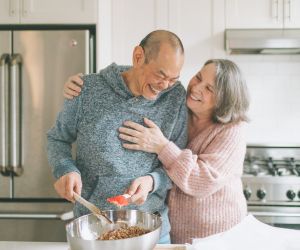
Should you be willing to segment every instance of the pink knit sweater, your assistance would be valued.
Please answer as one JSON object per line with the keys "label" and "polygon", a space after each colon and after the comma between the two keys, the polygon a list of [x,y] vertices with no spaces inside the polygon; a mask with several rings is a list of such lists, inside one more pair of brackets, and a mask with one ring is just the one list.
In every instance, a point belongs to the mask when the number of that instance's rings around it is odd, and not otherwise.
{"label": "pink knit sweater", "polygon": [[172,142],[165,146],[158,157],[162,162],[168,174],[175,184],[169,195],[169,214],[171,225],[171,235],[172,243],[182,243],[191,242],[192,238],[197,238],[204,237],[227,230],[242,220],[246,216],[247,210],[247,205],[243,193],[241,178],[246,147],[243,129],[243,123],[226,125],[218,124],[213,124],[193,138],[189,143],[187,149],[181,150]]}

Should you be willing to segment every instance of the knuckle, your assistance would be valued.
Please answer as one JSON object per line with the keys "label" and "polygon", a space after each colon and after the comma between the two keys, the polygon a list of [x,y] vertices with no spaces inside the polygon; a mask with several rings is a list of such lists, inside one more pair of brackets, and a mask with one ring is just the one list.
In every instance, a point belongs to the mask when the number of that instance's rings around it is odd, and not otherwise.
{"label": "knuckle", "polygon": [[66,189],[65,190],[64,194],[66,198],[70,198],[71,197],[71,193],[70,190]]}

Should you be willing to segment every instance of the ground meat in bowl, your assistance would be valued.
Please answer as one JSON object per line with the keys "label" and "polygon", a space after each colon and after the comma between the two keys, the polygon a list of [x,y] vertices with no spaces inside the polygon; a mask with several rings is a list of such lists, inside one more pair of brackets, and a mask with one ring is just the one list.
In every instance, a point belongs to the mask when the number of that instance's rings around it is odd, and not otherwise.
{"label": "ground meat in bowl", "polygon": [[99,240],[113,240],[130,238],[139,236],[147,233],[151,231],[137,226],[128,226],[130,227],[125,227],[109,231],[101,235],[98,239]]}

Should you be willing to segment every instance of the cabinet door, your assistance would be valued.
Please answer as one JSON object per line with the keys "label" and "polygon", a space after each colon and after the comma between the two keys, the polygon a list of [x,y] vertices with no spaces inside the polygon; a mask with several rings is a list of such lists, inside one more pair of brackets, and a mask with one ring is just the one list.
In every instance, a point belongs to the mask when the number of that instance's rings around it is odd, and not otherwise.
{"label": "cabinet door", "polygon": [[300,28],[300,0],[284,0],[284,28]]}
{"label": "cabinet door", "polygon": [[21,23],[45,23],[49,24],[64,23],[68,23],[72,24],[77,23],[83,24],[84,23],[88,23],[92,24],[97,22],[97,0],[55,0],[23,0],[22,3],[23,3],[21,11]]}
{"label": "cabinet door", "polygon": [[226,4],[225,8],[226,14],[226,28],[283,28],[283,0],[226,0]]}
{"label": "cabinet door", "polygon": [[[215,32],[214,21],[212,21],[214,13],[213,4],[211,0],[188,0],[190,1],[180,0],[175,1],[171,0],[169,6],[169,28],[177,34],[181,38],[185,48],[185,58],[184,69],[182,72],[180,79],[183,85],[187,86],[192,76],[200,70],[206,60],[213,57],[213,50],[219,37]],[[218,5],[221,5],[222,1],[218,0]]]}
{"label": "cabinet door", "polygon": [[[156,28],[156,22],[157,8],[155,1],[143,0],[112,0],[111,3],[111,21],[112,29],[111,27],[112,37],[111,45],[112,57],[112,61],[116,62],[120,64],[131,64],[132,54],[134,47],[139,44],[142,38],[150,32]],[[161,3],[156,3],[161,7]],[[160,11],[164,11],[161,8]]]}
{"label": "cabinet door", "polygon": [[0,3],[0,24],[18,24],[20,20],[19,19],[19,0],[1,0]]}

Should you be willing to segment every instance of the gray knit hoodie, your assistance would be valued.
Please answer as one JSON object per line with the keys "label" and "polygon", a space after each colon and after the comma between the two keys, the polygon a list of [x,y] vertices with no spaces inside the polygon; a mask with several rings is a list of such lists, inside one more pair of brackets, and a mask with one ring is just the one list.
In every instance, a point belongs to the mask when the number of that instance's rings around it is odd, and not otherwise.
{"label": "gray knit hoodie", "polygon": [[[55,125],[48,133],[48,153],[49,161],[53,168],[53,175],[58,178],[71,171],[80,172],[83,184],[82,191],[82,196],[103,209],[117,209],[114,205],[107,203],[106,198],[122,194],[134,179],[141,176],[150,175],[154,178],[154,189],[148,196],[147,201],[141,206],[131,205],[125,208],[152,212],[159,211],[162,215],[163,223],[161,236],[166,235],[170,230],[169,220],[167,216],[166,195],[171,186],[171,182],[162,167],[156,155],[140,151],[133,151],[123,148],[118,135],[118,129],[125,120],[131,120],[144,125],[143,118],[149,118],[159,126],[166,137],[174,142],[180,147],[184,147],[187,139],[186,128],[187,115],[185,103],[185,88],[178,82],[168,89],[162,92],[156,100],[148,100],[141,96],[134,97],[121,77],[121,72],[128,70],[130,66],[120,66],[112,64],[97,74],[91,74],[83,77],[84,83],[80,96],[71,100],[66,100],[62,110],[59,114]],[[76,217],[89,213],[86,209],[79,204],[75,204],[74,211]],[[76,160],[72,160],[71,145],[77,141]]]}

